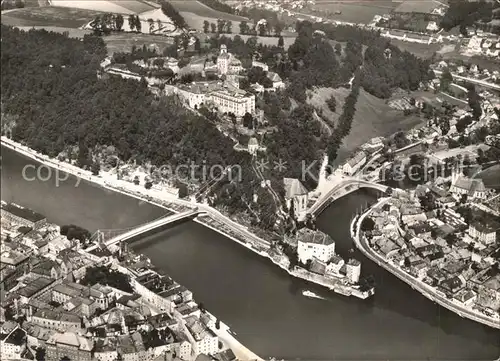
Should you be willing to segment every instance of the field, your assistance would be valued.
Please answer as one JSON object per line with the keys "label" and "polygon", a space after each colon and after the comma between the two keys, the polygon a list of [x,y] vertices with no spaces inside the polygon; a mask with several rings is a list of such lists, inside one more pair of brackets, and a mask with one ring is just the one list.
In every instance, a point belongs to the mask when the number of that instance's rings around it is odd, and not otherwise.
{"label": "field", "polygon": [[6,14],[2,14],[1,19],[2,24],[17,26],[51,26],[58,27],[77,28],[86,24],[97,16],[102,13],[98,11],[79,9],[60,7],[39,7],[37,8],[30,8],[16,9]]}
{"label": "field", "polygon": [[206,18],[219,19],[234,21],[248,20],[243,17],[236,15],[221,12],[213,9],[195,0],[175,0],[169,2],[184,16],[184,12],[188,13],[192,13],[198,16]]}
{"label": "field", "polygon": [[[345,160],[358,147],[373,137],[390,135],[400,130],[407,130],[422,122],[416,115],[404,116],[403,112],[392,109],[386,104],[385,100],[374,97],[362,89],[360,92],[356,107],[356,111],[350,134],[346,137],[339,151],[338,162]],[[324,115],[328,117],[331,121],[336,122],[340,114],[345,98],[351,90],[343,88],[319,88],[314,92],[312,97],[307,101],[312,105],[323,108]],[[337,101],[337,109],[336,113],[331,113],[323,102],[333,94]]]}
{"label": "field", "polygon": [[435,52],[439,53],[446,45],[433,43],[434,44],[424,44],[407,42],[396,39],[391,39],[391,43],[399,48],[404,51],[408,51],[416,56],[423,58],[431,58],[434,53]]}
{"label": "field", "polygon": [[126,7],[127,6],[131,7],[133,2],[138,4],[134,7],[137,8],[142,4],[144,5],[144,11],[150,10],[153,8],[151,6],[144,4],[138,1],[126,1],[128,0],[120,1],[94,0],[52,0],[52,5],[54,6],[74,8],[90,10],[113,13],[128,14],[136,14],[136,10],[131,10]]}
{"label": "field", "polygon": [[[436,8],[441,6],[440,3],[434,0],[417,0],[419,1],[411,0],[404,0],[400,5],[395,8],[394,12],[407,13],[425,13],[429,14],[433,12],[431,11]],[[442,3],[446,3],[443,0]]]}
{"label": "field", "polygon": [[[357,23],[367,23],[371,22],[374,16],[390,13],[399,4],[388,0],[373,0],[371,1],[348,1],[344,2],[334,1],[316,1],[316,4],[312,6],[313,11],[329,12],[335,15],[328,16],[328,18],[334,20]],[[341,14],[334,14],[336,12],[341,12]]]}
{"label": "field", "polygon": [[111,55],[115,52],[129,52],[133,45],[141,48],[144,44],[148,47],[157,46],[159,52],[163,52],[164,49],[173,43],[173,40],[163,36],[158,36],[142,34],[128,34],[123,33],[119,34],[114,34],[102,37],[106,45],[108,50],[108,54]]}

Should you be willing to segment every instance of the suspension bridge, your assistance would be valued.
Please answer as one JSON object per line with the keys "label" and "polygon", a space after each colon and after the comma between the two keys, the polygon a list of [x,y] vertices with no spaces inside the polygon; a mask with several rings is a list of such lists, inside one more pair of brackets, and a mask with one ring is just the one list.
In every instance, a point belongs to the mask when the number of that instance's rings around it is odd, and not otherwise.
{"label": "suspension bridge", "polygon": [[196,208],[188,210],[184,212],[166,215],[141,225],[133,227],[121,229],[105,229],[96,231],[91,238],[92,246],[86,249],[87,252],[94,250],[100,245],[105,245],[106,247],[117,244],[121,242],[126,241],[170,224],[187,219],[191,219],[202,213],[197,207]]}

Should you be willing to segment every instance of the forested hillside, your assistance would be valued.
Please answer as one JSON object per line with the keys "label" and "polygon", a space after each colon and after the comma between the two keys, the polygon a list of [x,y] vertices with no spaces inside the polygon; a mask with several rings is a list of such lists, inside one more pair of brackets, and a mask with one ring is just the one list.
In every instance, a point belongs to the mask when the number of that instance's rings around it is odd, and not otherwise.
{"label": "forested hillside", "polygon": [[23,32],[2,25],[1,42],[2,105],[5,112],[18,116],[17,124],[13,131],[14,139],[25,143],[39,151],[55,156],[69,145],[85,144],[89,149],[98,144],[114,145],[124,160],[134,157],[140,161],[146,159],[157,165],[168,164],[172,166],[194,162],[199,165],[205,160],[210,164],[235,164],[235,155],[232,142],[220,134],[212,123],[178,105],[173,99],[165,98],[157,101],[147,88],[146,83],[114,77],[107,80],[97,80],[96,72],[105,53],[105,45],[101,38],[86,35],[83,41],[44,31]]}

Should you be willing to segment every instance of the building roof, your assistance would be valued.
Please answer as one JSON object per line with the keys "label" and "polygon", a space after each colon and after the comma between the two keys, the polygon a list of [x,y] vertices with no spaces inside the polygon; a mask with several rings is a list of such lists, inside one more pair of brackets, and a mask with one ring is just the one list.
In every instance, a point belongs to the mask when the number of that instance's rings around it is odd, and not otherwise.
{"label": "building roof", "polygon": [[311,230],[307,228],[302,228],[297,232],[296,236],[299,242],[305,243],[309,243],[326,245],[335,244],[334,240],[328,235],[318,230]]}
{"label": "building roof", "polygon": [[347,163],[351,168],[354,167],[363,160],[366,156],[367,155],[363,152],[357,152],[354,157],[350,158]]}
{"label": "building roof", "polygon": [[269,72],[268,71],[267,76],[272,82],[281,82],[282,80],[278,74],[274,72]]}
{"label": "building roof", "polygon": [[251,146],[258,146],[258,142],[256,138],[255,137],[251,137],[249,140],[248,145]]}
{"label": "building roof", "polygon": [[284,178],[285,195],[286,196],[284,197],[289,199],[300,195],[307,195],[308,193],[307,189],[306,189],[298,179],[292,178]]}
{"label": "building roof", "polygon": [[46,219],[46,217],[45,216],[30,209],[22,207],[12,203],[8,203],[10,204],[3,205],[2,208],[3,209],[10,213],[14,215],[35,223],[42,220]]}
{"label": "building roof", "polygon": [[470,194],[468,195],[472,195],[476,192],[484,192],[487,190],[486,189],[482,180],[477,178],[473,179],[466,177],[464,177],[460,176],[453,185],[458,188],[465,190]]}

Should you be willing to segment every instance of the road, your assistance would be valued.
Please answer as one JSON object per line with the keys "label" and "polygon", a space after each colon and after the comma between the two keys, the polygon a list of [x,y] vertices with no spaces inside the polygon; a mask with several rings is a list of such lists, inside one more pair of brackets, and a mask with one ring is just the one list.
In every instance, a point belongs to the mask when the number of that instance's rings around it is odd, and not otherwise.
{"label": "road", "polygon": [[411,276],[402,270],[392,265],[384,258],[376,252],[369,246],[368,241],[360,236],[361,231],[360,226],[365,217],[375,208],[387,203],[388,199],[383,199],[363,214],[358,221],[353,238],[358,249],[367,257],[385,269],[405,282],[431,300],[463,317],[476,321],[494,328],[500,329],[500,319],[495,320],[481,313],[472,310],[463,306],[461,306],[438,294],[434,288]]}
{"label": "road", "polygon": [[[500,85],[493,83],[487,82],[482,80],[466,77],[464,77],[454,73],[452,73],[453,78],[456,79],[461,80],[493,89],[498,90],[500,90]],[[441,75],[442,71],[438,70],[434,70],[435,75]]]}

